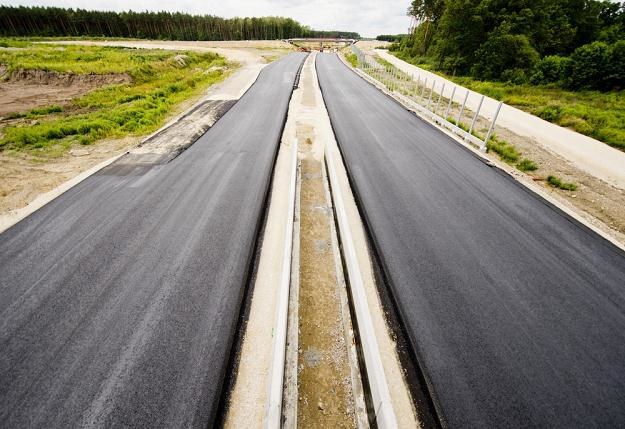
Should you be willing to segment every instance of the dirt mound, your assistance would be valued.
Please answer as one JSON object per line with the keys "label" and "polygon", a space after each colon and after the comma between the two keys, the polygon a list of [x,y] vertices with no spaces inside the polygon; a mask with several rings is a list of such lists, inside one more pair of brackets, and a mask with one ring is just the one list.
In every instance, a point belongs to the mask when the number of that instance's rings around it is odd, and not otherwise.
{"label": "dirt mound", "polygon": [[[26,70],[20,69],[9,74],[8,78],[0,82],[0,118],[10,113],[17,113],[26,112],[35,108],[52,105],[65,105],[75,98],[83,95],[90,91],[107,85],[128,83],[132,81],[131,77],[127,74],[104,74],[100,75],[92,74],[87,75],[69,74],[40,70]],[[0,65],[0,78],[3,74],[2,64]],[[6,67],[3,72],[6,76]]]}
{"label": "dirt mound", "polygon": [[81,86],[96,87],[104,85],[127,83],[132,81],[131,77],[127,74],[73,74],[71,73],[65,74],[52,71],[36,70],[27,70],[22,69],[12,72],[8,80],[10,82],[16,82],[35,85],[72,86],[77,85]]}

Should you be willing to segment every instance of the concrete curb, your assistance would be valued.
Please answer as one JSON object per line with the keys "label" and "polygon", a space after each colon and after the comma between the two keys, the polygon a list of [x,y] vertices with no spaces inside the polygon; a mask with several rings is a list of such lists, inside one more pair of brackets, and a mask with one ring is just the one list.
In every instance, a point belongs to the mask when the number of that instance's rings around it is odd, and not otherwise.
{"label": "concrete curb", "polygon": [[355,316],[355,324],[358,328],[364,359],[366,374],[371,394],[376,424],[380,429],[397,428],[397,421],[391,401],[388,385],[369,309],[368,303],[350,227],[336,170],[332,153],[332,148],[327,144],[325,149],[325,159],[331,188],[332,200],[335,210],[340,238],[342,246],[350,291],[352,296]]}
{"label": "concrete curb", "polygon": [[264,428],[281,428],[284,371],[285,367],[288,317],[289,309],[289,292],[291,281],[291,268],[295,203],[296,189],[298,143],[296,139],[291,149],[291,174],[289,188],[288,211],[285,235],[281,278],[278,293],[278,303],[274,335],[273,358],[270,371],[269,394],[266,414]]}

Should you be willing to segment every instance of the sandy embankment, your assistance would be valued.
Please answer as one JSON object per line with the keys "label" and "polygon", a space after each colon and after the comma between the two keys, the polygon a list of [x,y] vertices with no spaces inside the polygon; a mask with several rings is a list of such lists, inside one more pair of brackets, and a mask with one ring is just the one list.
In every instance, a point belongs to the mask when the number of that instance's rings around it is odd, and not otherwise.
{"label": "sandy embankment", "polygon": [[[61,185],[81,175],[99,165],[128,151],[150,136],[134,136],[121,139],[100,141],[92,145],[72,150],[62,156],[48,159],[36,159],[24,153],[10,154],[0,153],[0,175],[3,179],[0,183],[0,230],[4,229],[56,196],[64,189]],[[216,52],[231,61],[240,63],[240,67],[229,77],[221,83],[212,86],[199,98],[186,101],[177,107],[170,120],[162,129],[176,123],[179,118],[199,104],[211,100],[237,100],[252,85],[261,69],[267,64],[265,57],[284,55],[290,45],[279,41],[229,42],[165,42],[147,41],[110,42],[68,41],[57,44],[75,44],[175,50],[195,50]],[[42,85],[20,85],[19,91],[13,91],[16,97],[7,97],[7,91],[18,83],[8,82],[0,84],[0,106],[5,103],[10,111],[26,111],[34,107],[53,104],[63,104],[102,84],[102,80],[77,78],[69,85],[61,79]],[[197,133],[197,129],[188,129],[191,134]],[[114,74],[113,79],[124,78]]]}

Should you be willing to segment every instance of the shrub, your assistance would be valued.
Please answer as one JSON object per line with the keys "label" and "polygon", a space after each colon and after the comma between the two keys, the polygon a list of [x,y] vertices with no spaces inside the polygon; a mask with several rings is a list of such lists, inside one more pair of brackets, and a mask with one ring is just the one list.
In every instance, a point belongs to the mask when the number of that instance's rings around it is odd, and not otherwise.
{"label": "shrub", "polygon": [[571,68],[569,86],[574,89],[591,88],[605,89],[606,85],[606,76],[608,76],[610,71],[609,62],[609,56],[610,50],[609,45],[603,42],[592,42],[594,43],[584,45],[576,49],[571,56]]}
{"label": "shrub", "polygon": [[539,117],[549,122],[557,123],[563,115],[562,108],[558,105],[548,105],[543,108],[539,110],[537,110],[535,114]]}
{"label": "shrub", "polygon": [[528,79],[526,71],[522,69],[517,68],[515,69],[510,69],[503,71],[499,79],[503,82],[511,83],[516,85],[520,85],[526,83]]}
{"label": "shrub", "polygon": [[574,191],[577,189],[577,185],[573,183],[568,183],[564,182],[559,178],[555,176],[551,175],[547,178],[548,183],[552,186],[560,189],[570,191]]}
{"label": "shrub", "polygon": [[512,73],[517,81],[521,78],[526,80],[525,71],[531,70],[539,60],[539,56],[537,52],[531,45],[525,35],[518,35],[502,33],[497,31],[490,34],[486,42],[482,44],[476,53],[477,60],[470,72],[478,78],[500,80],[504,77],[508,76]]}
{"label": "shrub", "polygon": [[530,171],[534,171],[538,169],[538,168],[537,164],[529,159],[525,158],[527,159],[524,159],[516,165],[517,169],[518,169],[525,172]]}
{"label": "shrub", "polygon": [[552,55],[554,56],[546,56],[536,64],[533,75],[531,77],[531,83],[536,84],[543,84],[560,82],[564,82],[568,77],[570,70],[571,62],[571,58]]}
{"label": "shrub", "polygon": [[520,155],[515,146],[504,141],[500,140],[493,136],[487,144],[487,147],[489,151],[491,150],[498,154],[505,162],[512,163],[517,161]]}
{"label": "shrub", "polygon": [[345,56],[346,60],[350,63],[352,67],[357,68],[358,64],[358,60],[356,55],[353,53],[346,53]]}
{"label": "shrub", "polygon": [[620,40],[610,46],[608,57],[607,75],[605,78],[605,85],[607,89],[616,89],[618,90],[625,89],[625,40]]}

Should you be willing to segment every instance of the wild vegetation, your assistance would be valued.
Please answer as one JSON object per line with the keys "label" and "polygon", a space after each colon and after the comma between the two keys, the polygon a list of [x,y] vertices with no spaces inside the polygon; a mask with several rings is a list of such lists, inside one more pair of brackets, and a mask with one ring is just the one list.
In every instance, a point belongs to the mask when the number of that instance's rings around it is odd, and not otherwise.
{"label": "wild vegetation", "polygon": [[235,18],[228,19],[207,15],[193,15],[182,13],[158,12],[110,12],[50,7],[21,7],[0,6],[0,36],[81,37],[112,37],[180,40],[267,40],[306,37],[336,37],[359,38],[358,33],[335,31],[316,31],[290,18],[279,17]]}
{"label": "wild vegetation", "polygon": [[577,185],[573,183],[568,183],[563,181],[559,178],[555,176],[551,175],[547,177],[547,181],[550,185],[556,188],[569,191],[573,191],[577,190]]}
{"label": "wild vegetation", "polygon": [[399,58],[444,75],[459,84],[527,111],[544,119],[597,139],[625,151],[625,8],[625,4],[607,1],[587,0],[542,0],[538,1],[486,0],[414,0],[408,12],[417,18],[419,23],[414,32],[391,46],[391,51]]}
{"label": "wild vegetation", "polygon": [[[0,141],[0,150],[25,150],[34,153],[50,155],[61,154],[74,144],[90,144],[101,138],[115,138],[130,135],[141,135],[157,130],[175,106],[182,101],[202,92],[207,87],[223,78],[236,65],[227,63],[225,59],[213,53],[179,52],[87,46],[59,46],[44,44],[25,44],[20,41],[20,49],[0,49],[0,63],[7,66],[9,76],[14,71],[22,69],[32,69],[79,74],[92,74],[125,73],[131,77],[132,83],[104,86],[88,93],[63,106],[54,105],[8,115],[8,119],[26,118],[30,121],[10,121],[2,130]],[[12,44],[10,40],[4,40],[4,44]]]}
{"label": "wild vegetation", "polygon": [[358,59],[356,55],[350,51],[346,50],[344,53],[346,59],[355,69],[358,65]]}
{"label": "wild vegetation", "polygon": [[392,48],[408,57],[422,57],[432,59],[437,69],[456,75],[468,75],[480,79],[510,81],[516,83],[557,83],[572,89],[586,88],[603,90],[622,89],[625,82],[625,5],[619,2],[590,0],[413,0],[408,13],[418,19],[419,24],[413,33]]}

